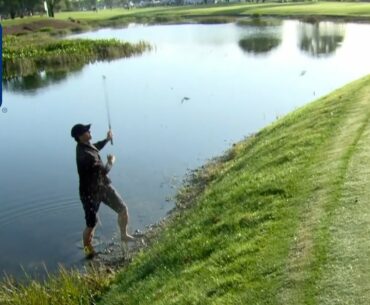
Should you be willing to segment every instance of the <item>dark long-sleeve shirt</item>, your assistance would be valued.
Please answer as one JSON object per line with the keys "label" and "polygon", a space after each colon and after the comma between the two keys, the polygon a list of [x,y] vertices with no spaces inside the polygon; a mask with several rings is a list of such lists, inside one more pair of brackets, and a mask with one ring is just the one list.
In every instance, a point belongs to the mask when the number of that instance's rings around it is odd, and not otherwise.
{"label": "dark long-sleeve shirt", "polygon": [[87,197],[96,198],[100,191],[101,186],[107,184],[111,182],[107,175],[112,166],[110,164],[104,165],[98,152],[107,144],[108,140],[104,140],[98,142],[94,144],[88,144],[78,143],[76,149],[76,155],[77,167],[79,175],[80,184],[79,186],[80,196],[85,198]]}

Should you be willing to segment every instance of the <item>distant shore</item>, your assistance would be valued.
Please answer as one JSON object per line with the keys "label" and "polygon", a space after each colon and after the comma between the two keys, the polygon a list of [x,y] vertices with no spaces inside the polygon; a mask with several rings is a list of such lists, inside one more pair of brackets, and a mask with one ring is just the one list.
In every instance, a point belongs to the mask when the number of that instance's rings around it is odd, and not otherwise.
{"label": "distant shore", "polygon": [[97,12],[88,11],[78,12],[64,12],[56,13],[54,18],[42,17],[38,16],[19,18],[12,20],[4,20],[0,22],[4,28],[4,35],[22,35],[42,31],[49,31],[56,35],[61,35],[73,32],[85,31],[91,29],[103,27],[113,27],[124,26],[130,23],[174,23],[207,22],[212,23],[212,19],[215,23],[234,21],[241,18],[251,17],[255,18],[262,17],[269,17],[288,18],[313,20],[328,20],[348,22],[348,21],[363,22],[370,22],[370,3],[362,2],[296,2],[281,3],[269,2],[259,4],[249,3],[182,6],[173,6],[125,9],[120,8],[100,10]]}

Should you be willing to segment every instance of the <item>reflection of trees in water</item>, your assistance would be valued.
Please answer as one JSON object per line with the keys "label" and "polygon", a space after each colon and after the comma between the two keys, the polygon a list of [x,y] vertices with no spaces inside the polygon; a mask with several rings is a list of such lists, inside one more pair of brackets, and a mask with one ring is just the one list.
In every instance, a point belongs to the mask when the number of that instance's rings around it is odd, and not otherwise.
{"label": "reflection of trees in water", "polygon": [[251,35],[253,36],[243,38],[239,40],[239,45],[242,50],[248,53],[251,53],[256,55],[261,54],[266,54],[270,52],[279,46],[281,42],[281,38],[277,35],[270,35],[262,34],[264,35],[257,34]]}
{"label": "reflection of trees in water", "polygon": [[277,21],[274,19],[268,19],[252,18],[239,23],[247,28],[250,32],[246,35],[245,32],[243,36],[239,41],[239,46],[244,52],[256,55],[266,55],[281,44],[282,39],[281,26],[281,21]]}
{"label": "reflection of trees in water", "polygon": [[82,66],[77,66],[73,68],[65,70],[45,71],[37,73],[33,75],[22,77],[18,77],[3,81],[3,85],[4,89],[16,93],[21,93],[36,94],[38,89],[45,88],[54,84],[58,84],[67,79],[68,75],[74,74],[78,72],[82,69]]}
{"label": "reflection of trees in water", "polygon": [[332,55],[335,51],[341,44],[345,36],[345,27],[341,24],[337,24],[329,22],[318,22],[313,24],[305,23],[300,23],[298,28],[299,42],[299,48],[304,52],[314,57],[319,57],[328,56]]}

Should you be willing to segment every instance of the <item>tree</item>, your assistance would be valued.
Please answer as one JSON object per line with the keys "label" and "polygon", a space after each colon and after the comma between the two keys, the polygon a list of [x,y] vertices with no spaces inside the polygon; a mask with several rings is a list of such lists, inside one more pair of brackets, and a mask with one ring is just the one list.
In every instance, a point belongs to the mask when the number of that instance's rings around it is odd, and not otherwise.
{"label": "tree", "polygon": [[24,15],[33,14],[34,11],[39,9],[41,8],[41,4],[39,0],[1,0],[0,3],[0,11],[4,14],[9,14],[13,20],[16,16],[18,16],[23,17]]}
{"label": "tree", "polygon": [[54,11],[59,2],[61,2],[61,0],[45,0],[46,4],[47,2],[48,13],[49,17],[54,17]]}
{"label": "tree", "polygon": [[92,9],[96,8],[97,4],[97,0],[88,0],[86,1],[87,7],[88,9]]}
{"label": "tree", "polygon": [[106,0],[104,1],[106,6],[112,9],[113,7],[113,0]]}
{"label": "tree", "polygon": [[20,4],[18,0],[2,0],[0,4],[0,11],[6,14],[10,14],[11,18],[13,19],[15,18],[17,13],[19,10]]}
{"label": "tree", "polygon": [[70,1],[68,0],[64,0],[64,4],[66,12],[67,11],[72,11],[72,5]]}
{"label": "tree", "polygon": [[342,25],[336,24],[329,24],[316,22],[314,23],[300,23],[298,31],[299,35],[299,48],[304,52],[308,54],[313,57],[327,57],[333,55],[336,50],[341,44],[344,39],[345,33],[345,29]]}
{"label": "tree", "polygon": [[21,5],[21,10],[23,7],[24,12],[29,13],[27,14],[32,14],[35,12],[33,11],[38,11],[42,10],[42,1],[36,0],[19,0],[19,1]]}

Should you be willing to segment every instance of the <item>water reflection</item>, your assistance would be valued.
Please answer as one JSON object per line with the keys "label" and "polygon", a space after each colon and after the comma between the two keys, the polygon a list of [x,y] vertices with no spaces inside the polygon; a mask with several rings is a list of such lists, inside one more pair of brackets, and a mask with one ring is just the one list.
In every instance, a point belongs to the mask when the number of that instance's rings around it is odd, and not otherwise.
{"label": "water reflection", "polygon": [[298,26],[298,40],[299,48],[305,53],[313,57],[327,57],[333,55],[336,50],[342,43],[344,39],[345,35],[345,26],[342,24],[331,23],[327,22],[305,23],[301,22]]}
{"label": "water reflection", "polygon": [[268,53],[279,46],[281,42],[281,38],[277,36],[271,35],[272,36],[268,36],[252,35],[254,36],[247,37],[240,40],[239,41],[239,45],[242,50],[248,53],[250,53],[256,55],[263,55]]}
{"label": "water reflection", "polygon": [[[266,37],[278,37],[279,27],[269,27],[262,30],[252,26],[241,27],[231,24],[219,25],[138,26],[122,30],[107,29],[86,33],[78,37],[101,38],[113,38],[133,42],[144,39],[157,47],[157,52],[146,53],[142,56],[111,62],[98,62],[84,67],[78,75],[55,74],[45,73],[33,79],[16,80],[11,86],[21,88],[25,93],[4,92],[5,105],[10,112],[0,115],[1,142],[7,146],[1,152],[0,171],[7,174],[0,175],[0,215],[0,243],[3,250],[0,257],[0,269],[12,274],[25,275],[18,266],[22,265],[30,275],[34,269],[40,270],[40,262],[44,261],[49,271],[56,270],[59,262],[66,266],[79,265],[82,257],[80,235],[84,225],[82,208],[78,198],[78,179],[75,166],[75,145],[69,134],[70,127],[78,121],[94,123],[94,140],[104,136],[107,126],[101,75],[106,75],[115,139],[114,146],[108,145],[102,154],[114,153],[119,159],[111,174],[115,185],[122,193],[129,207],[132,229],[143,229],[145,225],[157,222],[173,205],[165,200],[175,194],[171,177],[184,177],[188,169],[200,166],[209,159],[222,153],[247,134],[256,132],[282,115],[357,78],[370,72],[370,46],[363,38],[369,36],[370,24],[346,24],[346,37],[342,49],[329,59],[315,60],[303,55],[298,46],[297,21],[284,21],[282,28],[282,44],[268,56],[256,59],[253,54],[245,54],[238,45],[240,38]],[[97,228],[103,244],[110,242],[110,238],[117,229],[115,217],[107,207],[102,206],[100,218],[104,225]],[[308,70],[305,77],[298,77],[299,72]],[[36,89],[38,94],[27,94]],[[181,104],[184,97],[190,98]],[[41,83],[44,89],[37,89]]]}
{"label": "water reflection", "polygon": [[246,26],[251,30],[249,34],[241,38],[238,43],[239,46],[244,52],[255,55],[266,55],[276,48],[281,44],[282,40],[281,21],[267,19],[251,18],[253,19],[241,21],[237,24],[240,26]]}
{"label": "water reflection", "polygon": [[45,88],[51,85],[60,83],[64,81],[71,75],[80,73],[84,65],[79,65],[72,68],[65,69],[61,70],[48,71],[44,71],[28,76],[22,77],[18,77],[3,81],[3,86],[5,90],[16,93],[20,93],[24,94],[33,95],[37,94],[39,89]]}

